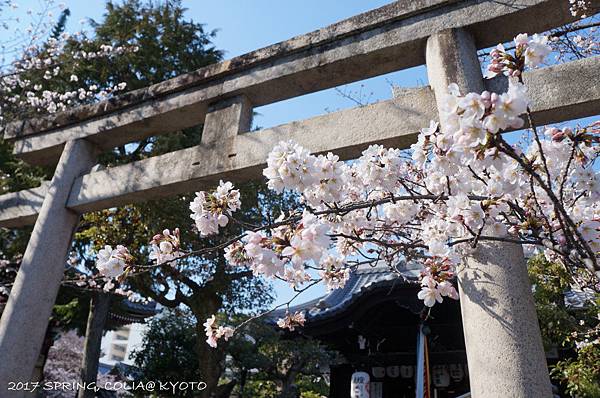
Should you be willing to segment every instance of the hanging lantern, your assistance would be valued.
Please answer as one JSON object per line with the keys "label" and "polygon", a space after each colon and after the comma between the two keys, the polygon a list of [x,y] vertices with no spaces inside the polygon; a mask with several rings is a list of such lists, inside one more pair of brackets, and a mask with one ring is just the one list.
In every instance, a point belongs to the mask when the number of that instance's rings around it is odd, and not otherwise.
{"label": "hanging lantern", "polygon": [[386,369],[383,367],[373,367],[372,370],[372,374],[374,378],[384,378],[386,373]]}
{"label": "hanging lantern", "polygon": [[434,365],[432,375],[433,382],[436,387],[448,387],[450,383],[450,375],[448,371],[448,367],[445,365]]}
{"label": "hanging lantern", "polygon": [[356,372],[352,374],[351,383],[351,398],[370,398],[369,390],[369,386],[370,378],[369,374],[365,372]]}
{"label": "hanging lantern", "polygon": [[463,368],[461,364],[450,364],[449,367],[450,376],[454,382],[461,382],[464,377],[464,373]]}
{"label": "hanging lantern", "polygon": [[[400,373],[400,366],[388,366],[386,369],[386,373],[388,377],[392,378],[396,378],[399,377]],[[413,375],[409,376],[412,377],[412,376]]]}
{"label": "hanging lantern", "polygon": [[414,371],[414,367],[409,365],[404,365],[400,366],[400,373],[402,378],[407,379],[413,378],[415,372]]}

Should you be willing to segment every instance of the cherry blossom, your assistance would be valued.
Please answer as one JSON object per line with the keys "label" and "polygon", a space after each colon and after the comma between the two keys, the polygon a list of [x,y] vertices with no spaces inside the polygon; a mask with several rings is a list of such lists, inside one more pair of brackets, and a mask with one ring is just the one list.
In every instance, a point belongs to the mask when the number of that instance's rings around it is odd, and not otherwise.
{"label": "cherry blossom", "polygon": [[532,68],[539,66],[545,58],[552,50],[548,43],[548,37],[536,34],[530,37],[527,34],[523,33],[516,36],[514,40],[515,51],[514,55],[509,54],[502,44],[498,44],[494,50],[490,53],[491,57],[491,61],[487,72],[486,77],[490,78],[499,74],[503,74],[515,77],[520,75],[524,66]]}
{"label": "cherry blossom", "polygon": [[[515,53],[511,56],[500,44],[493,53],[490,75],[503,74],[509,76],[507,92],[461,93],[457,84],[451,84],[441,104],[440,118],[421,130],[409,152],[380,145],[370,145],[353,162],[343,162],[333,153],[314,155],[311,150],[291,141],[279,142],[269,154],[263,173],[270,189],[279,192],[288,191],[300,196],[301,206],[288,214],[282,214],[271,223],[245,230],[235,241],[226,243],[225,255],[230,267],[247,267],[257,276],[283,281],[299,293],[320,281],[330,290],[343,287],[358,265],[386,263],[395,273],[399,265],[409,261],[422,264],[418,296],[428,308],[447,299],[457,300],[456,271],[463,259],[482,241],[504,241],[536,248],[551,260],[560,262],[570,271],[576,284],[596,286],[600,273],[600,195],[598,170],[594,167],[599,151],[600,121],[586,126],[538,129],[533,123],[523,142],[509,143],[502,133],[521,128],[532,119],[529,113],[530,102],[522,76],[524,69],[539,66],[550,51],[545,36],[521,34],[514,39]],[[201,237],[215,234],[231,220],[241,205],[239,193],[230,182],[221,182],[214,192],[198,192],[189,207]],[[234,329],[215,326],[214,316],[205,323],[209,345],[215,346],[220,337],[228,338]],[[288,314],[277,322],[282,327],[292,330],[305,322],[304,313]],[[162,249],[159,241],[171,234],[166,231],[154,239],[160,253],[172,253],[175,249],[172,241]]]}
{"label": "cherry blossom", "polygon": [[180,250],[180,233],[179,228],[175,228],[172,234],[169,229],[162,230],[164,231],[160,234],[156,234],[150,243],[151,247],[150,259],[156,261],[157,264],[171,262],[183,254]]}
{"label": "cherry blossom", "polygon": [[197,228],[201,236],[205,236],[218,233],[219,227],[225,227],[229,221],[228,217],[241,207],[239,190],[233,189],[233,183],[220,181],[219,185],[215,191],[211,193],[201,192],[196,192],[196,197],[189,207],[192,212],[191,217],[195,222]]}
{"label": "cherry blossom", "polygon": [[[48,37],[55,24],[52,10],[63,11],[64,7],[51,0],[42,0],[39,5],[48,12],[27,13],[30,20],[24,32],[19,27],[21,23],[19,17],[8,17],[4,20],[0,20],[0,29],[13,31],[13,37],[7,37],[2,43],[2,65],[0,69],[0,126],[6,113],[20,114],[23,118],[64,111],[73,106],[107,99],[125,90],[127,85],[123,82],[101,88],[86,84],[76,74],[82,60],[111,59],[128,53],[137,52],[139,47],[127,44],[118,46],[103,43],[93,51],[82,50],[83,46],[88,46],[91,42],[84,31],[72,33],[64,32],[56,37]],[[65,80],[71,83],[78,83],[81,87],[68,89],[57,89]],[[41,77],[44,81],[33,84],[31,75]],[[4,55],[9,55],[12,60],[5,63]],[[66,63],[63,59],[69,59],[75,61]]]}
{"label": "cherry blossom", "polygon": [[435,257],[425,261],[425,267],[421,274],[421,289],[418,294],[418,298],[424,301],[425,306],[432,307],[436,302],[440,303],[443,302],[443,297],[448,297],[457,300],[459,295],[451,281],[454,277],[453,264],[446,258],[441,260]]}
{"label": "cherry blossom", "polygon": [[134,259],[126,247],[119,245],[114,249],[111,246],[107,245],[97,253],[96,267],[102,275],[113,278],[120,276],[124,271],[127,266],[131,264]]}
{"label": "cherry blossom", "polygon": [[222,338],[226,341],[233,336],[234,332],[234,328],[221,326],[216,325],[216,320],[215,315],[212,315],[203,325],[205,328],[207,338],[206,342],[212,347],[216,349],[218,340]]}
{"label": "cherry blossom", "polygon": [[[59,335],[48,352],[48,356],[44,368],[44,377],[46,381],[57,383],[64,383],[69,384],[80,378],[81,365],[84,354],[84,337],[78,336],[76,330],[70,330]],[[98,372],[96,385],[101,388],[107,388],[119,381],[120,378],[114,375]],[[65,396],[65,392],[60,388],[55,390],[49,390],[44,392],[44,397],[53,398],[61,398]],[[131,395],[122,389],[114,390],[115,397],[127,397]]]}
{"label": "cherry blossom", "polygon": [[586,18],[587,16],[586,14],[589,9],[590,5],[590,4],[589,0],[569,0],[570,7],[570,11],[573,16],[578,16],[582,18]]}
{"label": "cherry blossom", "polygon": [[417,296],[419,299],[423,300],[425,305],[429,307],[433,307],[437,301],[440,304],[443,300],[441,294],[438,289],[427,286],[423,286],[419,292]]}
{"label": "cherry blossom", "polygon": [[285,328],[291,330],[289,331],[294,331],[297,326],[303,326],[306,320],[303,312],[298,311],[291,315],[287,310],[286,315],[282,318],[277,321],[277,325],[281,328]]}
{"label": "cherry blossom", "polygon": [[326,286],[328,291],[343,288],[350,277],[351,269],[344,266],[342,258],[336,257],[329,255],[322,262],[324,269],[318,272]]}

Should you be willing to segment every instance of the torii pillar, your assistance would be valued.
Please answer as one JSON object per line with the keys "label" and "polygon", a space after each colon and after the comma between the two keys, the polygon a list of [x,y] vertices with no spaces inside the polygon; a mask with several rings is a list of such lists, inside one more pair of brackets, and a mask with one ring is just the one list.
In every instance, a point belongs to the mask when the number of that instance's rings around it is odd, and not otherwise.
{"label": "torii pillar", "polygon": [[[466,258],[458,271],[460,300],[472,398],[543,398],[552,397],[549,375],[525,260],[521,246],[510,242],[479,242],[474,252]],[[438,110],[450,83],[457,83],[462,94],[484,91],[484,83],[473,37],[463,29],[450,29],[431,36],[427,41],[426,58],[429,83],[435,93]]]}
{"label": "torii pillar", "polygon": [[8,300],[0,321],[0,397],[20,397],[29,393],[25,391],[7,391],[10,382],[31,382],[32,374],[42,346],[46,330],[65,269],[74,231],[78,223],[79,214],[65,207],[74,181],[79,176],[89,171],[95,162],[97,154],[96,147],[81,138],[66,143],[45,197]]}

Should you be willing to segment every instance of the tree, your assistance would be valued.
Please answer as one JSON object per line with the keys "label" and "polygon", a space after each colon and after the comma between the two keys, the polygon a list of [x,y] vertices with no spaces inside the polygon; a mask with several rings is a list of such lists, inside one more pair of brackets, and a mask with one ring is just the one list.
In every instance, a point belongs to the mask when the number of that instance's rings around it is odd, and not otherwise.
{"label": "tree", "polygon": [[[77,63],[77,78],[97,86],[99,91],[103,87],[112,87],[122,81],[130,89],[143,87],[221,60],[221,52],[210,46],[211,33],[205,33],[201,25],[185,20],[180,2],[173,1],[162,4],[144,4],[139,1],[128,1],[119,6],[109,3],[102,23],[93,23],[95,34],[93,41],[83,45],[94,47],[101,43],[109,43],[115,47],[127,44],[139,50],[105,62]],[[221,254],[200,259],[189,257],[182,260],[181,267],[155,268],[128,280],[131,288],[169,308],[174,308],[183,305],[191,309],[196,318],[200,372],[210,388],[201,393],[208,395],[217,386],[222,370],[223,353],[208,349],[204,343],[205,333],[202,324],[213,313],[220,311],[229,314],[239,311],[248,311],[266,305],[271,299],[268,286],[262,279],[254,278],[250,269],[231,272]],[[192,199],[188,194],[176,198],[117,208],[84,215],[81,227],[76,235],[75,250],[87,266],[94,264],[89,250],[98,251],[110,242],[121,241],[137,250],[139,262],[147,262],[153,250],[147,236],[163,231],[165,225],[182,226],[190,224],[189,215],[184,209]],[[152,137],[133,144],[135,148],[121,147],[101,157],[101,162],[108,166],[152,156],[200,143],[201,126],[163,136]],[[263,218],[261,207],[285,206],[285,198],[271,194],[263,185],[250,183],[242,188],[249,194],[257,199],[247,203],[242,210],[247,222],[260,222]],[[181,250],[199,250],[203,247],[216,244],[216,240],[194,243],[197,233],[189,228],[181,228]],[[231,234],[237,234],[240,227],[231,229]]]}
{"label": "tree", "polygon": [[[182,305],[190,309],[196,320],[195,324],[197,338],[198,366],[203,379],[210,387],[202,393],[210,394],[222,375],[225,353],[222,349],[214,350],[206,345],[206,333],[203,323],[213,314],[219,312],[229,317],[241,312],[255,312],[266,307],[272,300],[268,286],[263,279],[254,277],[252,270],[247,267],[229,267],[223,255],[215,253],[201,258],[190,256],[183,258],[176,267],[148,267],[144,273],[137,274],[128,279],[133,289],[169,308],[176,308]],[[138,235],[132,234],[130,226],[135,225],[143,231],[160,231],[165,223],[172,226],[188,224],[189,214],[185,209],[192,198],[183,195],[176,200],[172,199],[115,210],[109,210],[85,217],[91,227],[88,232],[93,237],[98,249],[111,242],[120,241],[140,248],[138,262],[149,263],[149,251],[154,250],[138,236],[146,236],[143,232]],[[242,223],[259,222],[264,218],[261,209],[279,207],[285,210],[290,201],[280,196],[271,194],[263,185],[250,183],[243,188],[252,199],[239,211],[244,214]],[[182,232],[177,248],[183,252],[201,251],[205,248],[220,244],[220,239],[226,240],[240,233],[241,227],[232,225],[226,235],[217,239],[196,239],[197,233],[191,230]],[[92,217],[109,217],[120,222],[107,223]],[[159,239],[163,239],[164,234],[159,234]],[[223,392],[231,387],[222,387]],[[129,217],[135,217],[132,221]]]}
{"label": "tree", "polygon": [[[199,358],[196,351],[197,343],[195,320],[194,316],[188,311],[179,309],[165,311],[150,322],[148,330],[144,336],[142,346],[131,354],[137,368],[134,376],[136,381],[174,382],[191,381],[202,381],[202,376],[199,372],[198,367]],[[190,390],[180,391],[181,396],[192,396],[198,392]]]}
{"label": "tree", "polygon": [[[321,396],[326,393],[327,387],[322,376],[322,366],[330,364],[336,357],[317,342],[310,340],[287,340],[269,323],[249,323],[243,333],[230,340],[224,349],[227,355],[225,378],[236,383],[227,383],[231,387],[224,396],[251,397],[263,398],[280,397],[295,397],[296,393],[305,395],[312,393]],[[167,311],[152,321],[141,346],[133,355],[137,369],[135,373],[136,381],[153,381],[174,382],[203,380],[196,366],[199,359],[196,349],[196,318],[187,310],[176,309]],[[193,396],[197,391],[178,391],[178,396]]]}
{"label": "tree", "polygon": [[600,392],[600,321],[598,317],[598,311],[600,304],[600,294],[587,289],[577,293],[585,299],[574,308],[569,308],[565,302],[565,292],[573,291],[572,282],[569,274],[560,264],[547,261],[542,255],[537,255],[528,261],[528,268],[531,281],[534,288],[534,297],[544,342],[547,349],[558,348],[562,354],[560,359],[553,367],[551,375],[555,381],[563,385],[571,396],[588,397],[596,397]]}
{"label": "tree", "polygon": [[[82,50],[71,43],[69,51],[58,44],[60,38],[70,37],[64,33],[65,24],[70,13],[68,9],[63,9],[46,42],[37,47],[29,47],[22,57],[13,63],[14,68],[1,76],[0,90],[3,94],[0,100],[0,117],[2,124],[29,115],[33,116],[40,113],[40,99],[27,94],[33,94],[32,89],[38,92],[65,88],[61,81],[68,70],[63,69],[61,74],[56,74],[57,79],[50,82],[45,78],[48,68],[31,67],[31,65],[48,65],[53,68],[57,65],[66,66],[63,60],[77,58]],[[53,343],[54,336],[61,331],[76,329],[80,334],[86,332],[86,317],[89,309],[90,291],[79,289],[75,286],[67,286],[60,289],[40,357],[45,359]],[[12,156],[12,145],[0,137],[0,191],[14,191],[38,185],[44,179],[48,179],[52,173],[52,168],[31,167]],[[1,228],[0,233],[0,258],[10,265],[0,278],[0,284],[7,299],[10,290],[31,232],[31,228],[12,230]],[[65,279],[74,278],[79,274],[72,268],[67,271]],[[36,100],[25,106],[23,96]],[[119,300],[114,301],[113,309],[119,313]],[[73,81],[71,89],[75,92],[77,82]],[[36,368],[36,374],[42,374],[41,370]]]}
{"label": "tree", "polygon": [[[551,50],[545,37],[518,35],[514,41],[514,55],[501,45],[492,51],[489,75],[504,74],[512,78],[507,93],[461,93],[452,85],[443,103],[441,126],[435,122],[423,130],[408,162],[401,151],[372,145],[353,165],[344,164],[333,154],[314,156],[306,149],[292,143],[280,143],[270,155],[265,173],[272,191],[291,190],[302,197],[302,206],[275,219],[277,212],[269,205],[270,218],[258,211],[262,224],[249,223],[248,216],[257,213],[231,184],[223,181],[215,190],[198,193],[191,208],[197,231],[164,231],[153,236],[150,246],[132,242],[130,249],[138,248],[138,263],[125,247],[102,249],[96,266],[102,271],[115,262],[134,286],[168,306],[188,305],[198,320],[227,303],[229,290],[219,288],[250,279],[250,272],[287,281],[297,292],[322,280],[333,289],[344,284],[353,265],[386,260],[392,265],[404,259],[425,258],[420,297],[429,308],[445,298],[458,297],[452,281],[459,258],[484,241],[498,241],[541,246],[547,259],[564,266],[573,282],[594,288],[600,275],[598,229],[598,184],[595,164],[600,124],[594,123],[578,128],[551,128],[541,131],[533,124],[522,73],[526,67],[537,67]],[[210,317],[204,325],[210,345],[231,338],[233,330]],[[501,132],[523,127],[522,116],[529,121],[531,144],[511,145]],[[305,322],[302,313],[287,314],[279,323],[290,329]],[[134,219],[138,213],[127,210],[121,219],[117,210],[104,214],[110,223]],[[222,363],[222,348],[204,353],[216,363]],[[204,374],[216,384],[221,369],[212,367]],[[184,234],[201,235],[201,243],[190,243]],[[118,229],[106,228],[107,235],[125,235]],[[156,146],[140,144],[136,155]],[[225,231],[229,236],[214,237],[217,231]],[[86,93],[81,101],[95,99]],[[267,192],[255,196],[261,200],[267,197]],[[126,147],[117,155],[129,155]],[[133,241],[128,236],[115,242]],[[158,228],[147,228],[149,232],[162,231]],[[92,243],[82,240],[84,249]],[[257,297],[247,296],[248,303]],[[152,227],[153,219],[145,222]]]}
{"label": "tree", "polygon": [[[67,12],[62,14],[51,35],[60,36],[61,40],[51,37],[44,43],[24,53],[22,60],[16,62],[11,76],[15,76],[16,83],[7,77],[0,88],[9,93],[2,101],[3,122],[34,116],[46,111],[59,111],[75,105],[97,102],[123,90],[140,88],[202,67],[220,60],[223,54],[210,44],[215,32],[205,32],[201,24],[186,20],[180,0],[157,3],[128,0],[120,4],[108,3],[102,22],[91,21],[93,35],[62,35]],[[150,247],[146,236],[159,224],[183,225],[189,223],[189,216],[178,210],[164,217],[165,205],[173,206],[165,200],[137,206],[126,206],[118,209],[85,215],[73,247],[81,269],[90,264],[90,250],[102,247],[106,238],[125,233],[131,246],[146,250]],[[190,259],[187,267],[204,269],[203,277],[189,278],[190,270],[176,275],[176,284],[186,283],[194,294],[187,302],[201,315],[202,322],[208,316],[204,311],[206,300],[212,313],[225,306],[229,312],[238,307],[250,308],[260,298],[263,303],[269,302],[268,287],[261,280],[250,278],[251,273],[230,274],[222,269],[215,276],[216,262],[224,263],[221,257],[201,262]],[[200,140],[202,125],[164,136],[151,137],[135,144],[134,148],[122,146],[101,156],[100,162],[107,166],[147,157],[197,144]],[[32,168],[13,158],[10,144],[3,142],[1,155],[7,157],[2,166],[6,178],[3,183],[7,190],[15,190],[33,186],[52,171]],[[200,362],[213,388],[218,382],[220,357],[208,351]],[[18,233],[2,231],[11,256],[23,251],[30,230]],[[147,285],[141,277],[132,284],[142,287],[145,293],[167,303],[156,288],[169,285],[175,276],[171,270],[162,275],[165,284]],[[29,64],[46,64],[47,58],[52,68],[27,68]],[[182,195],[176,201],[181,208],[190,199]],[[261,196],[256,185],[248,185],[248,191]],[[201,278],[211,279],[208,287],[202,285]],[[256,209],[247,209],[250,216],[259,215]],[[203,337],[204,331],[200,323],[197,334]],[[137,231],[125,230],[125,225],[134,226]],[[193,235],[186,227],[184,237]]]}
{"label": "tree", "polygon": [[287,336],[276,329],[275,325],[269,322],[248,323],[244,330],[228,345],[227,349],[230,359],[228,367],[233,375],[239,380],[234,391],[238,397],[283,398],[291,398],[315,396],[319,397],[327,395],[328,387],[324,378],[324,371],[339,359],[336,353],[326,348],[317,341],[301,336]]}

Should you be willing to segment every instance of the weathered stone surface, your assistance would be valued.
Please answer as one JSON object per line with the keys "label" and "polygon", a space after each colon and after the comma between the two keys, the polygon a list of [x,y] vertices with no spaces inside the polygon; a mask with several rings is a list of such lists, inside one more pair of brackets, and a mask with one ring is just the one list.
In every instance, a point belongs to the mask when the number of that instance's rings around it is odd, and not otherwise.
{"label": "weathered stone surface", "polygon": [[525,261],[521,246],[516,244],[500,242],[480,242],[475,252],[466,259],[466,263],[458,272],[460,291],[460,300],[468,362],[471,392],[473,398],[526,398],[533,397],[548,398],[552,397],[551,387],[546,360]]}
{"label": "weathered stone surface", "polygon": [[213,104],[208,108],[208,112],[206,116],[201,139],[201,143],[205,145],[218,145],[220,141],[224,141],[241,133],[250,131],[251,127],[253,112],[252,104],[246,96],[241,95],[230,99]]}
{"label": "weathered stone surface", "polygon": [[369,145],[375,143],[398,147],[406,147],[416,139],[416,134],[423,125],[427,125],[436,112],[432,92],[427,88],[408,90],[404,97],[371,105],[338,112],[251,133],[240,134],[215,146],[201,145],[133,163],[88,174],[74,183],[73,190],[68,206],[81,212],[201,189],[223,178],[237,182],[260,178],[268,153],[281,140],[293,140],[315,152],[324,152],[332,150],[345,160],[356,157]]}
{"label": "weathered stone surface", "polygon": [[7,303],[0,320],[0,387],[3,397],[24,397],[25,391],[6,391],[8,382],[27,382],[31,380],[32,372],[40,351],[56,296],[64,271],[73,233],[78,221],[79,214],[65,207],[73,181],[92,167],[96,154],[96,149],[89,143],[83,140],[76,140],[66,144],[45,198],[25,252]]}
{"label": "weathered stone surface", "polygon": [[[73,110],[69,117],[55,118],[27,122],[8,128],[7,136],[14,137],[18,135],[29,137],[15,148],[16,153],[28,162],[41,164],[54,162],[60,151],[60,147],[66,140],[85,136],[103,148],[109,148],[151,135],[167,133],[202,123],[207,103],[244,93],[257,106],[424,63],[425,40],[432,34],[447,28],[467,26],[474,35],[479,48],[509,39],[516,33],[524,29],[529,32],[540,31],[562,24],[572,19],[566,3],[561,0],[523,0],[507,2],[485,1],[452,1],[444,2],[423,0],[418,2],[400,2],[378,11],[351,19],[336,28],[325,28],[326,32],[310,34],[259,51],[254,55],[243,56],[244,61],[227,61],[198,72],[150,87],[135,97],[144,100],[118,101],[118,106],[102,103],[80,112]],[[34,133],[53,128],[42,135]],[[209,68],[222,73],[208,72]],[[111,115],[101,116],[110,110]]]}
{"label": "weathered stone surface", "polygon": [[29,225],[33,225],[41,208],[44,198],[47,194],[48,190],[49,181],[44,181],[40,187],[24,190],[17,192],[0,195],[0,227],[5,227],[9,228]]}
{"label": "weathered stone surface", "polygon": [[[249,129],[251,106],[258,106],[420,64],[427,60],[431,84],[438,98],[449,82],[458,82],[463,91],[483,89],[475,49],[502,42],[523,31],[531,33],[559,26],[573,19],[564,0],[459,1],[449,0],[401,1],[314,32],[98,104],[74,109],[58,115],[16,123],[6,128],[6,138],[16,139],[15,152],[29,162],[41,164],[59,162],[56,173],[49,185],[0,197],[0,225],[13,226],[29,223],[40,213],[0,325],[0,387],[8,381],[27,381],[31,375],[63,271],[64,263],[79,213],[201,189],[221,178],[239,182],[260,177],[267,154],[280,139],[293,139],[315,152],[335,151],[343,159],[356,158],[367,145],[374,143],[404,148],[414,141],[418,130],[437,117],[434,94],[429,87],[401,91],[400,98],[250,133],[238,134]],[[482,243],[459,273],[467,351],[474,397],[549,397],[549,384],[522,253],[515,245]],[[598,83],[599,57],[527,73],[536,122],[545,123],[596,114],[600,100]],[[94,157],[94,144],[103,150],[148,136],[167,133],[206,122],[201,145],[113,168],[86,173]],[[505,81],[501,78],[486,83],[489,88],[500,88]]]}
{"label": "weathered stone surface", "polygon": [[481,70],[481,66],[477,56],[477,49],[472,35],[463,29],[449,29],[440,32],[430,37],[427,42],[426,53],[428,80],[435,94],[437,109],[442,109],[444,100],[448,92],[448,86],[453,83],[457,84],[462,93],[475,92],[482,92],[484,88],[484,82]]}
{"label": "weathered stone surface", "polygon": [[[81,177],[74,183],[72,195],[67,207],[81,212],[94,210],[186,192],[216,181],[220,178],[231,178],[237,181],[261,178],[263,166],[269,151],[280,140],[294,139],[315,151],[333,151],[345,158],[356,156],[370,143],[385,143],[403,148],[409,146],[416,138],[416,133],[432,119],[437,118],[433,94],[428,87],[414,89],[404,89],[401,97],[367,106],[328,114],[259,131],[237,135],[230,133],[231,139],[219,141],[219,145],[211,144],[213,138],[206,138],[201,145],[129,164],[93,172]],[[0,196],[0,226],[11,227],[34,223],[45,190],[41,187]],[[209,123],[204,128],[217,133],[220,121],[207,117]],[[114,201],[109,198],[111,194],[117,195]],[[241,126],[250,122],[240,120]],[[240,111],[235,118],[244,116]],[[125,179],[116,183],[122,175]],[[180,165],[180,169],[176,169],[175,164]]]}
{"label": "weathered stone surface", "polygon": [[196,71],[181,75],[145,88],[135,90],[97,104],[83,106],[63,112],[51,117],[46,117],[10,124],[5,133],[5,138],[14,138],[76,123],[83,120],[110,112],[192,87],[209,82],[225,74],[240,72],[265,62],[273,62],[274,58],[296,53],[311,48],[324,45],[348,36],[355,35],[393,21],[406,18],[448,4],[456,2],[458,0],[416,0],[412,1],[399,1],[349,18],[320,29],[242,55],[223,62],[207,66]]}
{"label": "weathered stone surface", "polygon": [[[583,117],[600,115],[600,56],[596,56],[579,60],[525,72],[523,77],[528,90],[528,95],[532,102],[533,121],[539,125],[560,122]],[[508,84],[506,77],[498,77],[486,81],[486,89],[492,92],[505,92]]]}

